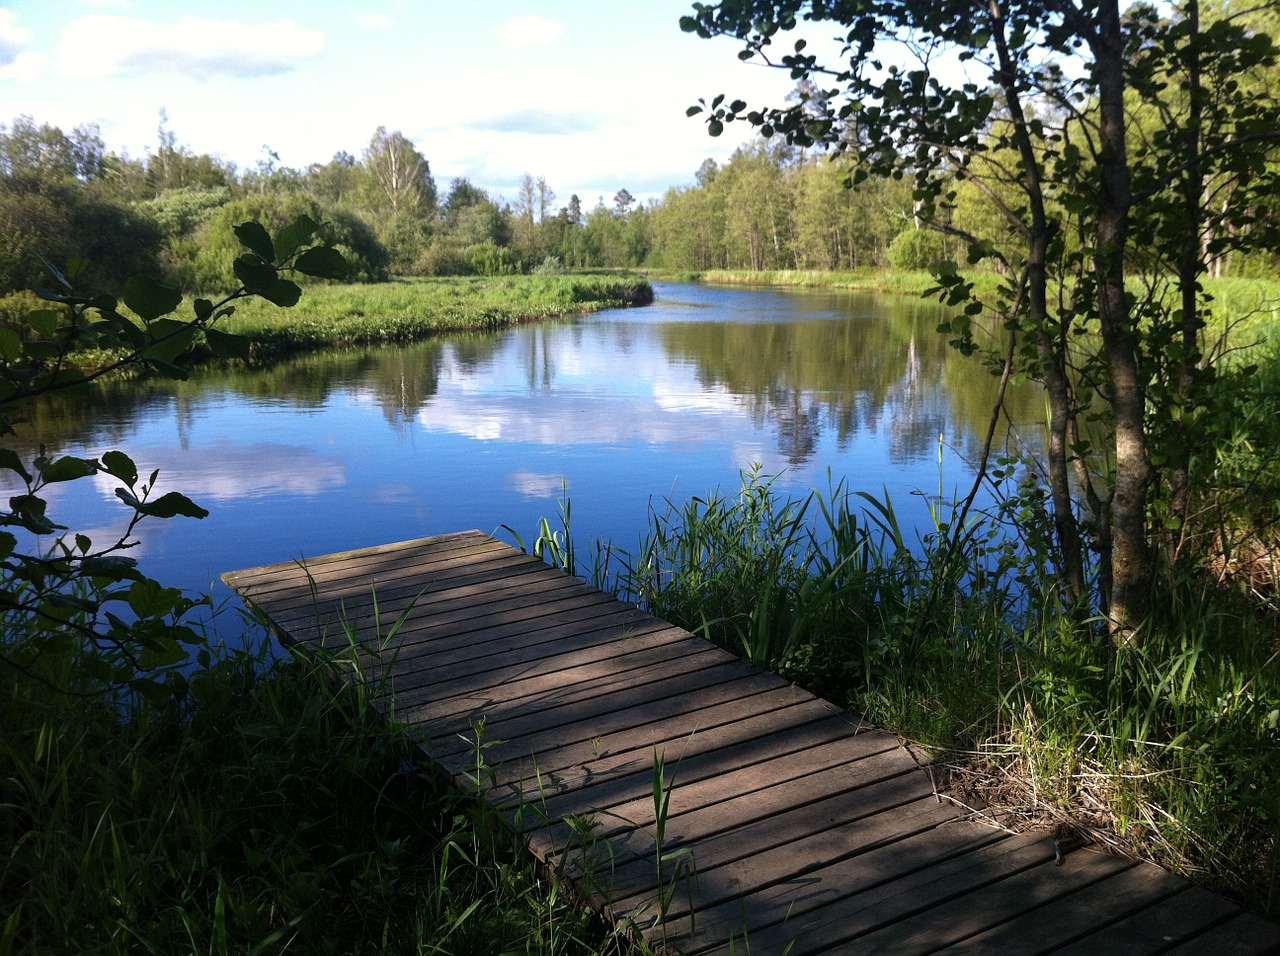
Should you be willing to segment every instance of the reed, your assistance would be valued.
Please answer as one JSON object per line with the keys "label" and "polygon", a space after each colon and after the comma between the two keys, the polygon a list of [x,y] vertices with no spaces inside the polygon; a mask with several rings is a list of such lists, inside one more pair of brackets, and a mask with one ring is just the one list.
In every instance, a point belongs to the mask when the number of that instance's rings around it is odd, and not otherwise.
{"label": "reed", "polygon": [[951,770],[956,798],[976,792],[998,809],[1003,822],[1021,827],[1068,825],[1095,840],[1183,872],[1273,918],[1280,913],[1280,852],[1280,653],[1271,616],[1200,574],[1168,582],[1141,648],[1118,653],[1098,631],[1058,611],[1042,558],[987,516],[956,529],[950,509],[938,507],[933,528],[914,541],[905,536],[889,500],[849,492],[841,486],[793,499],[779,496],[768,478],[752,472],[735,494],[719,492],[655,508],[636,550],[607,549],[617,593],[933,750]]}

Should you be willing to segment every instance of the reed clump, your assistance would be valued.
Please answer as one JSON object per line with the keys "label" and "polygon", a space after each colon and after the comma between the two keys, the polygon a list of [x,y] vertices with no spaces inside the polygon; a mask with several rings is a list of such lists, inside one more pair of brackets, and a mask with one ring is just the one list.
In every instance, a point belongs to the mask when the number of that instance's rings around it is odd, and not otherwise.
{"label": "reed clump", "polygon": [[1058,610],[1045,557],[1007,532],[998,515],[987,515],[956,529],[950,509],[935,506],[933,531],[914,539],[904,534],[891,501],[837,487],[796,498],[781,496],[767,477],[748,472],[736,493],[719,492],[653,509],[648,530],[632,552],[609,546],[598,552],[595,574],[629,600],[930,748],[950,772],[950,797],[1016,828],[1068,826],[1104,844],[1183,872],[1273,918],[1280,913],[1280,663],[1272,613],[1200,574],[1169,582],[1141,646],[1118,651],[1098,628]]}

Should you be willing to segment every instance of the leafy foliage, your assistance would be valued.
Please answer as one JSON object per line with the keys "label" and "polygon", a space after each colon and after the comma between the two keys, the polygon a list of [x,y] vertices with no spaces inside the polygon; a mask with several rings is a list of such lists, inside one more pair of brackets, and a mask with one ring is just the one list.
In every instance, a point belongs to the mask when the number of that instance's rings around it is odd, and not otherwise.
{"label": "leafy foliage", "polygon": [[[1062,599],[1084,622],[1100,616],[1118,644],[1139,640],[1159,568],[1173,564],[1163,529],[1185,523],[1196,510],[1191,462],[1206,459],[1217,435],[1196,425],[1212,400],[1213,359],[1201,338],[1208,306],[1199,282],[1222,256],[1276,248],[1273,180],[1280,114],[1270,100],[1265,107],[1240,78],[1275,69],[1276,53],[1271,37],[1225,16],[1202,24],[1198,0],[1190,0],[1167,17],[1144,5],[1122,13],[1116,0],[1089,5],[1057,0],[1009,0],[976,8],[962,3],[874,3],[858,6],[782,0],[696,5],[681,27],[700,36],[729,35],[742,42],[741,57],[785,69],[800,83],[791,106],[759,108],[721,94],[690,107],[715,137],[738,121],[798,148],[822,147],[847,158],[853,184],[882,175],[910,180],[915,220],[968,244],[968,267],[992,260],[1009,281],[994,303],[976,298],[972,281],[955,263],[942,264],[933,294],[955,311],[943,328],[966,353],[988,347],[1002,376],[1025,375],[1043,382],[1050,414],[1042,478],[1053,519]],[[845,42],[833,61],[810,51],[806,33],[813,25],[839,30]],[[1004,225],[956,221],[962,197],[972,209],[975,188]],[[977,317],[989,311],[1003,327],[1004,343],[982,342]],[[1150,275],[1145,294],[1135,295],[1129,279]],[[948,56],[965,69],[940,68]]]}
{"label": "leafy foliage", "polygon": [[[75,675],[72,689],[120,684],[159,699],[200,635],[183,620],[208,599],[194,599],[144,576],[126,553],[135,544],[134,533],[142,519],[205,518],[207,511],[176,491],[157,494],[158,472],[143,477],[132,457],[115,449],[95,458],[39,454],[27,463],[10,447],[0,446],[0,470],[17,490],[0,516],[0,579],[0,611],[8,626],[27,634],[21,645],[5,649],[9,663],[35,679],[54,682],[58,675]],[[347,264],[335,250],[311,245],[320,225],[302,216],[278,232],[274,239],[255,221],[235,228],[245,250],[233,262],[240,287],[218,301],[195,299],[188,317],[178,317],[183,295],[142,275],[126,280],[121,297],[79,294],[72,283],[82,265],[74,262],[65,273],[49,266],[55,289],[38,288],[43,307],[26,311],[22,322],[0,326],[0,438],[11,439],[22,426],[21,405],[35,396],[84,387],[106,374],[131,365],[182,379],[187,373],[176,361],[202,334],[211,349],[227,357],[245,355],[248,343],[216,326],[234,311],[236,301],[257,297],[285,307],[297,303],[301,289],[282,272],[328,277],[346,274]],[[114,493],[129,515],[123,534],[105,546],[58,523],[47,506],[53,485],[94,477],[118,483]],[[73,353],[90,347],[120,356],[103,367],[87,371],[74,364]],[[49,549],[33,550],[40,536],[56,536]],[[79,668],[67,670],[66,661],[75,660]]]}

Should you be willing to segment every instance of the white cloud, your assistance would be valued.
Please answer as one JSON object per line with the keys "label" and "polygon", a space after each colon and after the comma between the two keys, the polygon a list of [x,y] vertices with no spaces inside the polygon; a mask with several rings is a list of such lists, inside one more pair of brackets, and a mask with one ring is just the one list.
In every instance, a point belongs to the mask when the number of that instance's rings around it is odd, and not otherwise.
{"label": "white cloud", "polygon": [[495,30],[495,35],[502,46],[511,49],[528,46],[549,45],[559,39],[566,32],[563,24],[535,15],[527,15],[512,18]]}
{"label": "white cloud", "polygon": [[19,58],[30,43],[32,36],[31,30],[19,25],[17,16],[10,10],[6,8],[0,8],[0,66],[7,66]]}
{"label": "white cloud", "polygon": [[205,78],[217,75],[244,77],[277,74],[293,70],[300,62],[320,55],[326,43],[322,33],[302,27],[291,19],[256,25],[187,16],[168,24],[112,15],[89,15],[72,22],[64,29],[57,48],[57,68],[63,75],[90,78],[167,73],[178,73]]}
{"label": "white cloud", "polygon": [[0,80],[14,80],[20,83],[28,84],[36,81],[40,76],[46,59],[43,55],[35,53],[21,53],[15,58],[7,62],[0,58]]}
{"label": "white cloud", "polygon": [[386,15],[366,12],[361,14],[357,20],[359,26],[370,29],[389,30],[394,27],[394,22],[392,18]]}
{"label": "white cloud", "polygon": [[566,477],[561,474],[547,474],[527,472],[516,472],[509,475],[507,479],[507,487],[526,498],[538,499],[555,497],[563,492],[566,487]]}
{"label": "white cloud", "polygon": [[[162,472],[152,500],[169,490],[179,490],[200,504],[209,502],[273,496],[315,498],[344,487],[347,482],[345,466],[339,459],[322,456],[298,447],[268,443],[260,443],[238,446],[226,441],[220,441],[209,447],[181,450],[174,448],[144,448],[135,458],[142,474],[156,467]],[[92,480],[105,499],[114,500],[119,481],[99,472]]]}

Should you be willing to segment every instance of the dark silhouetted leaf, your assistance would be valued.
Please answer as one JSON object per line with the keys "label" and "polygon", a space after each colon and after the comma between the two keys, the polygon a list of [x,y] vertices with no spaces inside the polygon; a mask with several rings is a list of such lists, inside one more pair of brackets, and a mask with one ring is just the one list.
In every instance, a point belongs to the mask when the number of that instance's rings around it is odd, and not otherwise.
{"label": "dark silhouetted leaf", "polygon": [[264,262],[269,264],[275,261],[275,247],[266,230],[261,224],[255,221],[248,221],[232,228],[238,240],[247,248]]}
{"label": "dark silhouetted leaf", "polygon": [[317,223],[308,216],[304,214],[287,226],[277,235],[274,245],[275,261],[284,262],[292,256],[311,239],[320,227]]}
{"label": "dark silhouetted leaf", "polygon": [[237,278],[248,291],[257,293],[273,284],[279,278],[275,267],[255,256],[243,255],[236,259],[233,265],[233,270]]}
{"label": "dark silhouetted leaf", "polygon": [[102,457],[101,462],[103,470],[108,474],[124,482],[128,487],[133,487],[137,480],[138,474],[135,462],[126,453],[116,450],[106,452]]}
{"label": "dark silhouetted leaf", "polygon": [[226,359],[248,359],[250,352],[251,342],[247,337],[223,332],[209,327],[205,332],[205,336],[210,348],[220,357]]}
{"label": "dark silhouetted leaf", "polygon": [[181,291],[162,286],[146,276],[134,276],[126,280],[123,296],[125,305],[146,322],[150,322],[173,311],[181,304],[182,296]]}
{"label": "dark silhouetted leaf", "polygon": [[346,279],[350,273],[350,268],[345,258],[335,249],[328,247],[314,247],[303,252],[296,261],[295,268],[304,274],[315,277],[333,279]]}

